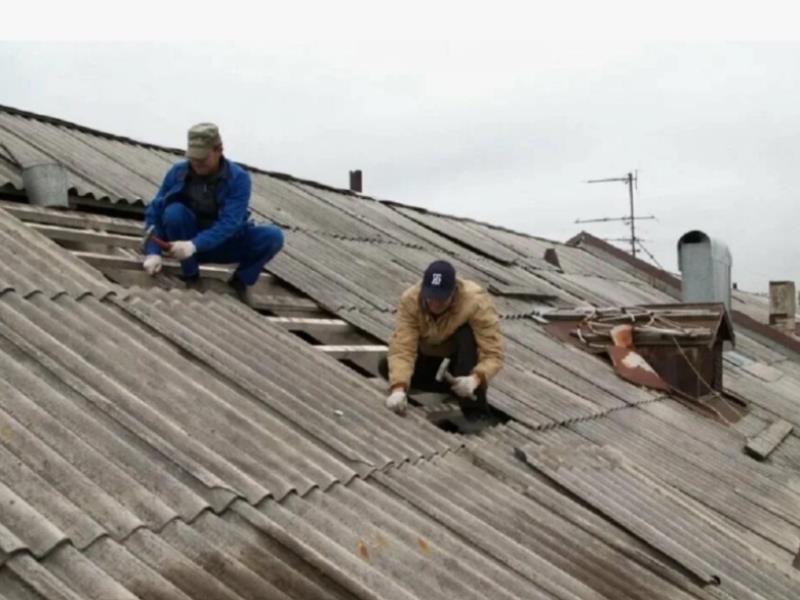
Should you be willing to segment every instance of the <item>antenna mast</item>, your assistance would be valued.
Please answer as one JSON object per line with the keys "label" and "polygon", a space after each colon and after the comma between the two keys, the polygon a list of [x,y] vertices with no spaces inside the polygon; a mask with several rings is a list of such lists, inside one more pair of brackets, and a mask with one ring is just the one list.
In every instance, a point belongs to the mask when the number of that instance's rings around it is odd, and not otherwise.
{"label": "antenna mast", "polygon": [[638,187],[638,171],[636,172],[630,172],[624,177],[609,178],[589,180],[585,183],[592,183],[623,182],[628,186],[630,215],[624,217],[616,218],[604,217],[606,218],[583,220],[579,219],[575,221],[576,224],[583,223],[616,222],[621,221],[630,224],[630,237],[623,240],[630,243],[632,257],[636,258],[637,252],[637,245],[643,240],[637,239],[635,226],[637,220],[653,220],[656,216],[635,217],[634,187]]}

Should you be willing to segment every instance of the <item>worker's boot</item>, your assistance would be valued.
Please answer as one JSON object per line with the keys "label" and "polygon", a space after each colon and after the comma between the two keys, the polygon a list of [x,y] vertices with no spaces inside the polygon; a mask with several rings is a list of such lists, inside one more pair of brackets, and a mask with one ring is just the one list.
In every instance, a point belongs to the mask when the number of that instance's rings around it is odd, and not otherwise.
{"label": "worker's boot", "polygon": [[245,304],[250,305],[249,291],[249,287],[240,280],[237,273],[235,272],[228,282],[228,286],[232,289],[239,299],[239,300]]}
{"label": "worker's boot", "polygon": [[180,273],[177,277],[182,281],[187,289],[199,291],[203,291],[199,273],[188,276]]}

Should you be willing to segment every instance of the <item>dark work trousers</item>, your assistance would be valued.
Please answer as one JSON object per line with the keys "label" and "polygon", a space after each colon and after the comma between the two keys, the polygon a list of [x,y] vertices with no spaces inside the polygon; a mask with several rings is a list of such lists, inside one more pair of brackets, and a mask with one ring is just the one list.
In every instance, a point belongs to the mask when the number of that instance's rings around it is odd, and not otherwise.
{"label": "dark work trousers", "polygon": [[[478,360],[478,351],[474,333],[469,325],[465,324],[455,331],[451,338],[454,348],[454,352],[450,357],[449,371],[454,377],[470,375]],[[430,392],[451,393],[450,386],[447,382],[437,382],[435,376],[444,358],[418,353],[410,386],[413,389]],[[487,387],[481,384],[475,391],[476,400],[458,398],[460,408],[467,420],[475,420],[490,411],[486,401]],[[388,380],[388,358],[382,358],[379,364],[379,373]]]}
{"label": "dark work trousers", "polygon": [[[284,238],[281,229],[274,225],[257,225],[249,223],[243,232],[231,238],[212,250],[205,252],[200,252],[181,263],[182,275],[187,278],[196,277],[199,272],[199,265],[204,263],[237,264],[236,275],[244,285],[249,286],[255,284],[264,267],[283,247]],[[193,212],[180,202],[174,202],[166,207],[163,218],[167,240],[192,240],[198,232],[197,220]]]}

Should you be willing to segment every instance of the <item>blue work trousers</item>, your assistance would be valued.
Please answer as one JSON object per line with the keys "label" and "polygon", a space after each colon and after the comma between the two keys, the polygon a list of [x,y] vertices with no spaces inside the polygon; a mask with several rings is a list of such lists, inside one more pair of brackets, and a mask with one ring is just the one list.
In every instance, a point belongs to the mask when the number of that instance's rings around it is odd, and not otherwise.
{"label": "blue work trousers", "polygon": [[[226,264],[237,263],[236,275],[243,284],[250,286],[256,282],[263,268],[283,247],[284,237],[281,229],[274,225],[258,225],[249,222],[244,229],[215,248],[206,252],[198,252],[186,261],[181,262],[181,267],[184,277],[193,278],[199,273],[199,264],[207,263]],[[198,233],[197,221],[193,212],[181,202],[173,202],[165,208],[163,216],[164,229],[168,241],[192,240]]]}

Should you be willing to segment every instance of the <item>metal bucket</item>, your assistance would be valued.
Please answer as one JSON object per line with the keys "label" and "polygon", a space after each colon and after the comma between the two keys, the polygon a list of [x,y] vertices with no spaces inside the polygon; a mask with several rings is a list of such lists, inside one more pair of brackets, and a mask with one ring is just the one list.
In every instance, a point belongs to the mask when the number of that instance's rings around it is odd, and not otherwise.
{"label": "metal bucket", "polygon": [[38,206],[68,208],[68,183],[66,169],[59,163],[53,162],[30,165],[23,168],[23,184],[30,203]]}

